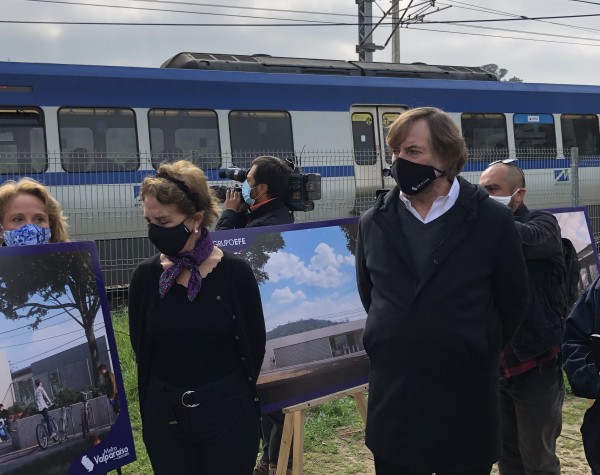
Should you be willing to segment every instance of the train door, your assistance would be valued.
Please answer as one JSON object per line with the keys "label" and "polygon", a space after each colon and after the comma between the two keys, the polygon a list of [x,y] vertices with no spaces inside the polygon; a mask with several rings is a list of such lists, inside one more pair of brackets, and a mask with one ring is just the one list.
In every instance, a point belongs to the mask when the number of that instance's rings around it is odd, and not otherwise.
{"label": "train door", "polygon": [[383,176],[383,169],[391,167],[391,153],[385,143],[388,128],[401,113],[408,109],[406,106],[387,106],[353,106],[350,112],[351,118],[355,172],[356,195],[355,202],[355,212],[359,213],[371,206],[378,190],[391,188],[393,184],[393,178]]}

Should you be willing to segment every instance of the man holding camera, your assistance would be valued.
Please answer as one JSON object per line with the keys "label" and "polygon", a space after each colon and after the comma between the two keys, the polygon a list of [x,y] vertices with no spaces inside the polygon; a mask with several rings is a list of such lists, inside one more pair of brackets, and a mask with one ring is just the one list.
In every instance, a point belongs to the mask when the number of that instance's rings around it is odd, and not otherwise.
{"label": "man holding camera", "polygon": [[[226,230],[239,228],[290,224],[294,222],[294,217],[284,202],[288,189],[289,177],[293,170],[284,160],[271,156],[261,156],[254,159],[241,188],[234,188],[227,190],[222,214],[216,225],[216,230]],[[261,424],[263,454],[254,471],[254,475],[267,475],[276,473],[276,468],[283,429],[284,414],[280,411],[263,416]],[[291,456],[288,464],[291,466]],[[290,474],[292,469],[287,469]]]}
{"label": "man holding camera", "polygon": [[289,224],[294,222],[293,215],[285,204],[284,200],[288,191],[289,177],[293,170],[281,159],[271,156],[260,156],[253,160],[241,189],[241,194],[239,188],[234,188],[227,190],[223,211],[216,225],[216,230],[226,230],[239,228]]}

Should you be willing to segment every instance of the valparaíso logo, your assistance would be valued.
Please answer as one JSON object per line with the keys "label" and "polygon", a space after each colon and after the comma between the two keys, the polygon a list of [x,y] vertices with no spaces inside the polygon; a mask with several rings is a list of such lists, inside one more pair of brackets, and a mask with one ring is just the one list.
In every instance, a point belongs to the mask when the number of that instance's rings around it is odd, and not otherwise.
{"label": "valpara\u00edso logo", "polygon": [[92,472],[94,468],[94,465],[92,461],[85,455],[84,455],[81,460],[82,465],[86,468],[88,472]]}
{"label": "valpara\u00edso logo", "polygon": [[112,460],[117,460],[129,456],[129,449],[127,446],[119,448],[114,446],[104,449],[101,455],[94,456],[93,459],[95,464],[99,464],[106,463]]}

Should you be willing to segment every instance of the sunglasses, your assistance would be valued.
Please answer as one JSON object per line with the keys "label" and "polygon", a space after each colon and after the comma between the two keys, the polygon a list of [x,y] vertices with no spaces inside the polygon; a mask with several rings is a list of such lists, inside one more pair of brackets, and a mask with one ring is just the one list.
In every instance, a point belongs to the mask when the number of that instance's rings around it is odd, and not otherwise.
{"label": "sunglasses", "polygon": [[519,160],[516,158],[508,158],[510,159],[497,160],[492,162],[488,164],[486,168],[490,168],[489,167],[499,163],[506,164],[517,164],[513,162],[517,162]]}

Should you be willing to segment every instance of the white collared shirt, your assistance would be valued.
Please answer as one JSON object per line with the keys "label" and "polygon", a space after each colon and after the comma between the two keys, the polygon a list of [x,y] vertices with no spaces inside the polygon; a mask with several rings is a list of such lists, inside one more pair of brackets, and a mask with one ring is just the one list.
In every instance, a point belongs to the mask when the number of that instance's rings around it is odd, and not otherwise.
{"label": "white collared shirt", "polygon": [[455,177],[447,195],[443,196],[438,196],[434,201],[428,213],[424,219],[421,216],[413,206],[410,201],[401,190],[399,194],[399,197],[409,211],[420,221],[426,224],[440,217],[454,206],[458,198],[460,189],[458,181]]}

